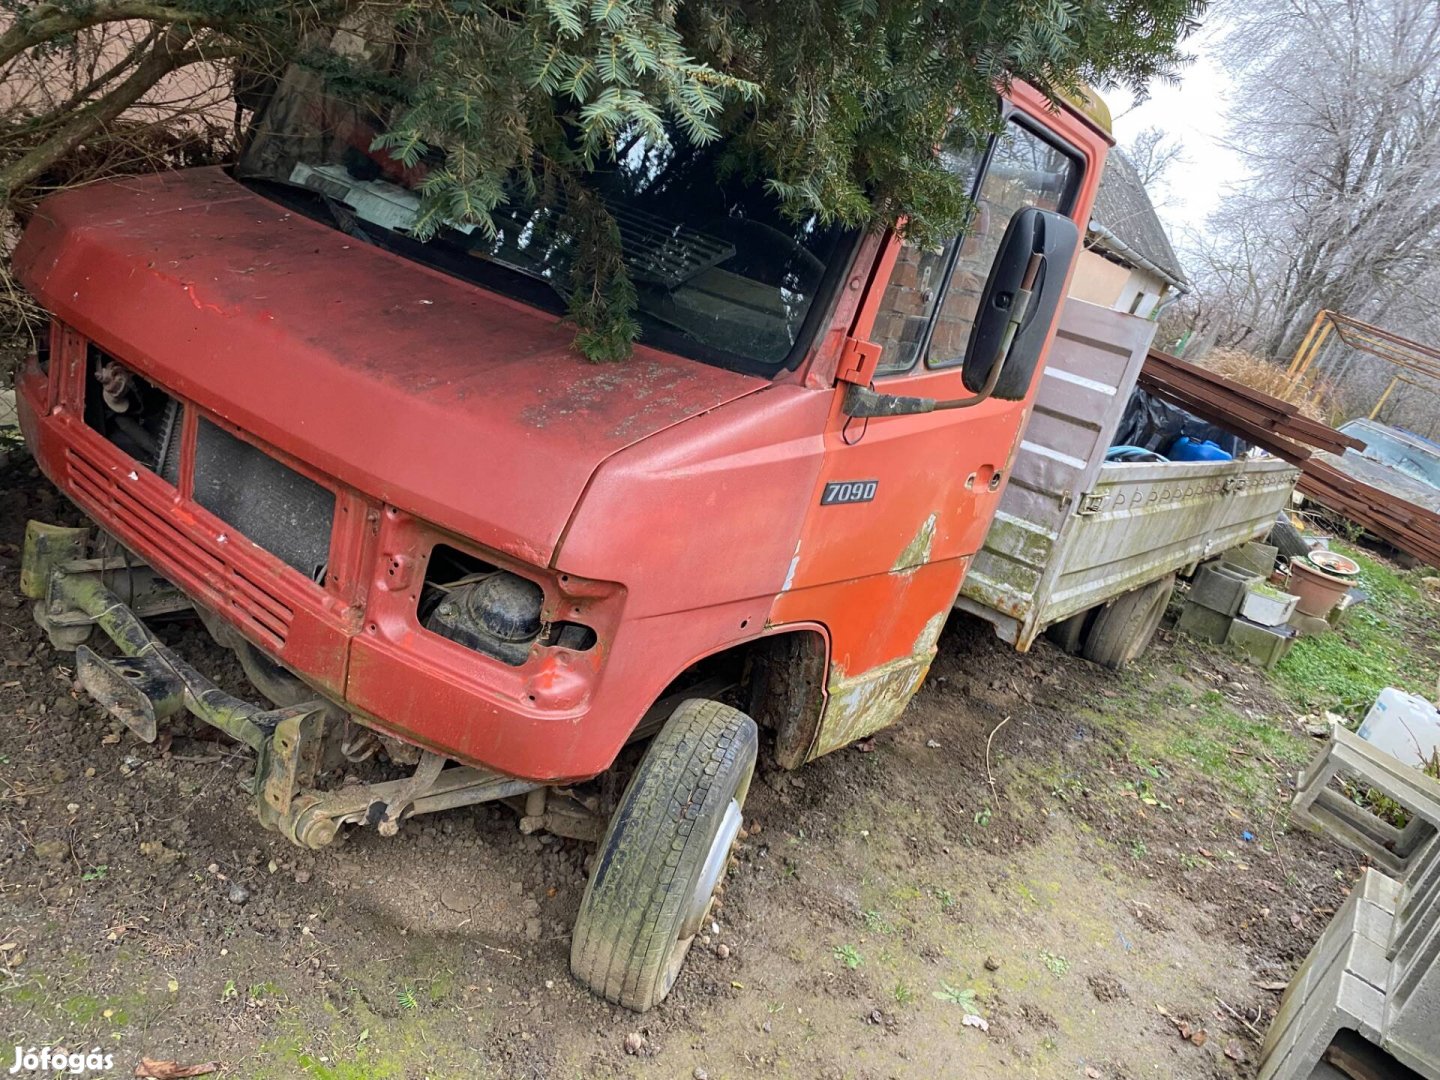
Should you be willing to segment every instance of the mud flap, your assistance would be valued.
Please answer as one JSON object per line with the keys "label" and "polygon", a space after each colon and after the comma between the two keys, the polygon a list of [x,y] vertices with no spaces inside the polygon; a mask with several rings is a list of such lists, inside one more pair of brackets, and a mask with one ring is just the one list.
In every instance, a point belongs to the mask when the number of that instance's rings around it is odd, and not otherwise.
{"label": "mud flap", "polygon": [[184,685],[173,669],[157,656],[127,656],[112,660],[101,657],[82,644],[75,653],[77,680],[92,698],[146,743],[153,743],[156,737],[158,720],[170,717],[184,709]]}

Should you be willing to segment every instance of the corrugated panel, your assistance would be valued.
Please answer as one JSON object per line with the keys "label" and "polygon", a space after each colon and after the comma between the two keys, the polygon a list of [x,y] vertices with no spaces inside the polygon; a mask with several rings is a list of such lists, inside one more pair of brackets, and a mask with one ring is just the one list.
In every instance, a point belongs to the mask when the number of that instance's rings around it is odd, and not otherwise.
{"label": "corrugated panel", "polygon": [[[1093,484],[1121,418],[1155,329],[1153,322],[1072,299],[1067,300],[1041,381],[1031,419],[1024,433],[1001,504],[982,551],[974,557],[961,592],[961,607],[990,609],[1010,621],[1033,622],[1034,610],[1058,539],[1079,498]],[[1013,623],[999,627],[1009,641]]]}

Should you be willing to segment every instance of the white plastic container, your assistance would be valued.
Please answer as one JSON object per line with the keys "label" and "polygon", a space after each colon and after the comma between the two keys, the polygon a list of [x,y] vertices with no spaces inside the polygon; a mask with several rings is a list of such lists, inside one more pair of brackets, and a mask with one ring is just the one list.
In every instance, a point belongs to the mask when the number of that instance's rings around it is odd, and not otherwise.
{"label": "white plastic container", "polygon": [[1421,768],[1430,760],[1440,742],[1440,711],[1426,699],[1392,688],[1385,688],[1362,722],[1357,735],[1406,764]]}
{"label": "white plastic container", "polygon": [[1267,627],[1278,626],[1288,621],[1300,598],[1289,594],[1274,596],[1252,590],[1246,593],[1241,605],[1240,614],[1254,622]]}

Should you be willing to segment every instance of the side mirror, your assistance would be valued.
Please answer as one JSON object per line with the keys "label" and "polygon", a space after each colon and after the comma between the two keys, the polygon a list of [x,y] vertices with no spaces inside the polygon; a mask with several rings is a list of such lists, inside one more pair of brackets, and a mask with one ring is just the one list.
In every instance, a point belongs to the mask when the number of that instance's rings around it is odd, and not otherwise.
{"label": "side mirror", "polygon": [[1078,247],[1078,229],[1072,220],[1062,215],[1030,207],[1013,215],[990,271],[970,334],[963,371],[964,386],[973,393],[982,393],[988,385],[993,396],[1006,400],[1022,400],[1027,393],[1061,297],[1063,286]]}
{"label": "side mirror", "polygon": [[1076,223],[1061,214],[1030,207],[1015,213],[1008,226],[989,273],[969,339],[961,378],[971,397],[948,400],[881,394],[864,386],[849,385],[844,403],[845,414],[855,417],[883,417],[971,407],[993,396],[1006,400],[1024,400],[1062,296],[1062,290],[1080,242]]}

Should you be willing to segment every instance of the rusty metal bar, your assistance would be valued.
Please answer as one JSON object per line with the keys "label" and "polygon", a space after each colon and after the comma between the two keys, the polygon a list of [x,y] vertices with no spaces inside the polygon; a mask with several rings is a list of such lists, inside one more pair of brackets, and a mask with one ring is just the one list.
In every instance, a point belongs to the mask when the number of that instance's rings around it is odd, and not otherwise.
{"label": "rusty metal bar", "polygon": [[1400,550],[1440,568],[1440,516],[1401,498],[1352,478],[1311,453],[1310,446],[1340,455],[1348,447],[1363,449],[1364,443],[1298,414],[1296,406],[1154,350],[1148,356],[1139,381],[1143,388],[1239,435],[1258,446],[1299,466],[1303,471],[1297,487],[1305,495],[1353,521]]}

